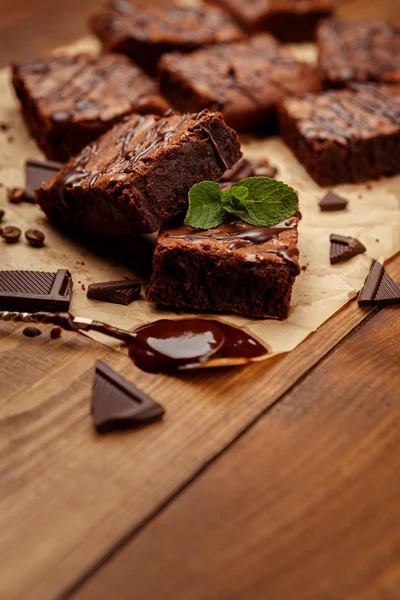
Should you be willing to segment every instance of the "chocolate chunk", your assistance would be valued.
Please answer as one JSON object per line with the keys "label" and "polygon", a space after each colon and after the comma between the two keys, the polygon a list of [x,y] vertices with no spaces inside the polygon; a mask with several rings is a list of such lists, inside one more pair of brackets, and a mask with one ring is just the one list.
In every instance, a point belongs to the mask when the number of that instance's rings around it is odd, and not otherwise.
{"label": "chocolate chunk", "polygon": [[358,296],[358,303],[361,305],[378,303],[376,304],[387,304],[400,303],[400,283],[395,282],[386,272],[383,266],[377,260],[372,260],[369,273],[364,283],[364,285]]}
{"label": "chocolate chunk", "polygon": [[251,159],[243,157],[231,168],[226,171],[219,181],[220,185],[232,184],[249,177],[260,176],[274,178],[278,172],[277,168],[270,165],[267,159]]}
{"label": "chocolate chunk", "polygon": [[25,188],[25,200],[34,203],[35,201],[35,188],[40,187],[43,182],[47,180],[60,170],[63,165],[57,162],[33,159],[28,159],[25,164],[25,175],[26,179]]}
{"label": "chocolate chunk", "polygon": [[31,338],[40,336],[41,334],[41,330],[35,327],[26,327],[23,331],[23,335],[27,337],[31,337]]}
{"label": "chocolate chunk", "polygon": [[59,311],[68,312],[72,291],[72,281],[70,273],[64,269],[59,269],[56,273],[52,272],[26,271],[0,271],[0,310],[5,310],[26,312],[45,311],[55,312]]}
{"label": "chocolate chunk", "polygon": [[8,226],[4,228],[3,228],[1,232],[2,237],[3,237],[5,242],[10,244],[13,243],[17,243],[19,240],[21,235],[21,231],[19,228],[12,226]]}
{"label": "chocolate chunk", "polygon": [[162,407],[134,385],[126,380],[101,361],[96,361],[96,370],[93,384],[92,399],[92,412],[94,427],[101,433],[118,429],[129,428],[146,424],[162,417],[165,411]]}
{"label": "chocolate chunk", "polygon": [[140,298],[141,286],[139,280],[122,280],[120,281],[114,281],[90,284],[88,288],[87,295],[88,298],[111,303],[126,305],[130,304],[131,302]]}
{"label": "chocolate chunk", "polygon": [[34,247],[38,247],[42,246],[45,238],[44,234],[41,231],[37,230],[28,230],[25,232],[25,236],[30,246]]}
{"label": "chocolate chunk", "polygon": [[345,210],[347,206],[348,202],[347,200],[339,196],[332,191],[328,191],[326,195],[320,200],[319,205],[321,211],[326,212],[338,211]]}
{"label": "chocolate chunk", "polygon": [[1,223],[4,217],[5,211],[2,209],[0,209],[0,223]]}
{"label": "chocolate chunk", "polygon": [[330,234],[330,240],[331,244],[330,249],[330,263],[333,264],[348,260],[356,255],[364,253],[366,250],[365,246],[357,239],[345,236],[334,234]]}
{"label": "chocolate chunk", "polygon": [[62,331],[61,327],[55,327],[51,329],[50,334],[51,339],[56,339],[60,337],[62,333]]}

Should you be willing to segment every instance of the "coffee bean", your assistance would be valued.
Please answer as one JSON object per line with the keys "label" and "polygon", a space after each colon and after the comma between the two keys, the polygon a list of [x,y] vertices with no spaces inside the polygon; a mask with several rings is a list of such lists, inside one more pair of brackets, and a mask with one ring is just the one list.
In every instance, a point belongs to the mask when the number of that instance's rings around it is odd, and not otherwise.
{"label": "coffee bean", "polygon": [[45,238],[44,234],[41,231],[37,230],[28,230],[25,232],[25,236],[30,246],[34,247],[38,247],[42,246],[43,243]]}
{"label": "coffee bean", "polygon": [[7,190],[7,196],[10,203],[14,204],[18,204],[22,203],[25,199],[25,191],[21,188],[12,188]]}
{"label": "coffee bean", "polygon": [[26,327],[22,332],[24,336],[33,338],[41,335],[41,331],[37,328],[33,327]]}
{"label": "coffee bean", "polygon": [[2,209],[0,209],[0,221],[1,223],[4,217],[5,211]]}
{"label": "coffee bean", "polygon": [[8,226],[3,229],[1,234],[4,239],[6,243],[14,243],[18,242],[21,235],[21,231],[19,228],[12,226]]}

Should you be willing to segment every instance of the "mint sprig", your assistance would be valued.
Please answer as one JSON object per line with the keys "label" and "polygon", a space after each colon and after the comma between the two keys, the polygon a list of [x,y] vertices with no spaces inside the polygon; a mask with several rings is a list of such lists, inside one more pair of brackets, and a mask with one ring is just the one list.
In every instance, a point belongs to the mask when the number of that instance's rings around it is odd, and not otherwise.
{"label": "mint sprig", "polygon": [[223,194],[217,182],[203,181],[193,186],[189,193],[189,204],[185,221],[186,225],[199,229],[209,229],[219,226],[223,221],[225,212],[232,214],[247,223],[257,226],[271,226],[281,222],[295,213],[298,205],[298,198],[293,188],[282,182],[277,180],[259,176],[247,178],[236,183]]}

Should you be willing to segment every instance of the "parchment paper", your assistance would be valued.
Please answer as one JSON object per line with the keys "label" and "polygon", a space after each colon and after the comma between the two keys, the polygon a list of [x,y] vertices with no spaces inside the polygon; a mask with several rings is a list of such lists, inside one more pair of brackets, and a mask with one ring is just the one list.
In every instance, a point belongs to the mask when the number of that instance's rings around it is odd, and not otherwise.
{"label": "parchment paper", "polygon": [[[258,139],[243,137],[243,149],[246,156],[267,157],[279,170],[278,177],[298,191],[303,218],[299,228],[300,264],[307,269],[297,278],[293,292],[290,315],[286,321],[260,320],[226,314],[220,316],[226,322],[245,327],[271,348],[271,356],[292,350],[354,296],[361,287],[368,271],[371,258],[383,261],[400,251],[400,177],[381,180],[370,184],[338,186],[335,191],[349,199],[349,210],[335,213],[321,213],[316,202],[326,193],[310,177],[279,138]],[[117,280],[133,274],[129,269],[114,262],[97,256],[83,245],[64,236],[49,224],[45,216],[37,206],[27,204],[13,205],[6,201],[6,187],[22,187],[24,183],[24,160],[43,156],[30,137],[19,113],[19,107],[9,83],[9,73],[6,68],[0,72],[0,121],[10,126],[9,130],[0,132],[0,205],[7,212],[2,225],[15,225],[23,231],[29,228],[38,228],[46,234],[46,246],[37,249],[29,247],[24,239],[14,245],[0,244],[0,269],[55,270],[68,267],[73,277],[74,289],[71,311],[74,315],[98,319],[126,329],[131,329],[159,318],[180,318],[175,312],[160,311],[142,299],[126,307],[87,299],[85,289],[92,282]],[[330,232],[359,238],[367,248],[367,253],[332,267],[329,262]],[[85,38],[67,49],[71,52],[95,51],[98,45],[93,38]],[[312,62],[315,50],[309,45],[299,49],[300,57]],[[124,351],[120,344],[98,334],[93,334],[96,339],[117,349]]]}

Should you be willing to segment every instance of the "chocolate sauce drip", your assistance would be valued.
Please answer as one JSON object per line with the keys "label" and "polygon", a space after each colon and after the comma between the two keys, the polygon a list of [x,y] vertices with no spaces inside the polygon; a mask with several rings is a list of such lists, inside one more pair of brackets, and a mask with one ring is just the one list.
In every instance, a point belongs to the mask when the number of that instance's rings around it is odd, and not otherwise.
{"label": "chocolate sauce drip", "polygon": [[[208,128],[201,124],[195,124],[189,128],[189,131],[194,131],[198,130],[205,134],[209,138],[210,144],[212,148],[217,161],[220,165],[223,171],[225,171],[230,167],[222,153],[220,148],[217,142],[211,133]],[[199,113],[198,117],[203,113]]]}

